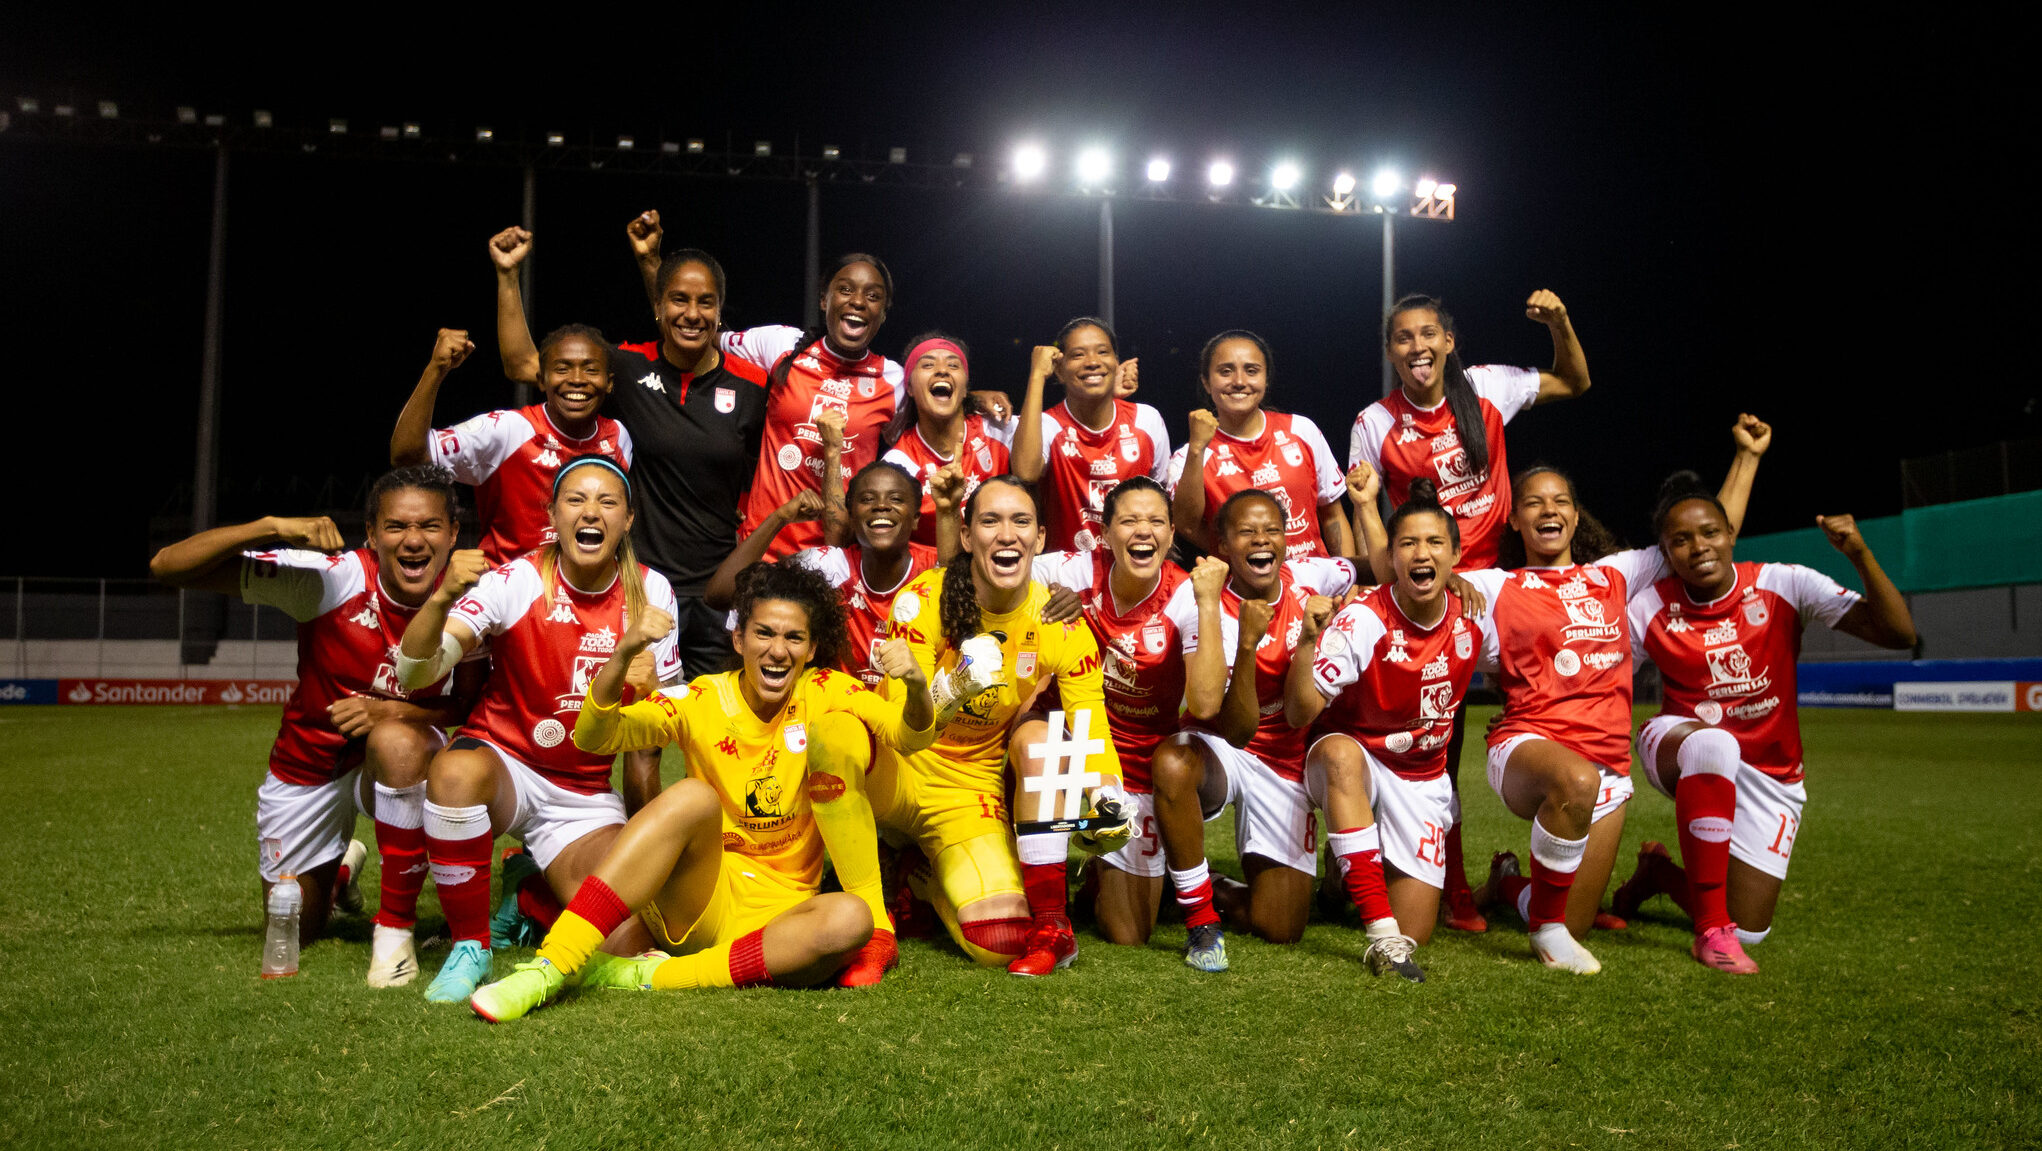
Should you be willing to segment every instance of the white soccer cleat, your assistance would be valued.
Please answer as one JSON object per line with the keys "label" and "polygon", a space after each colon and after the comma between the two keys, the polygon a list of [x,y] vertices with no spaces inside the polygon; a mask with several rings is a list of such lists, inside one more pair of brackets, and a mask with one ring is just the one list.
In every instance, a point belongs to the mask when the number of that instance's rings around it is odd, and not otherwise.
{"label": "white soccer cleat", "polygon": [[968,639],[959,647],[960,659],[956,666],[935,676],[930,689],[939,727],[946,723],[962,705],[989,688],[1002,684],[1003,654],[999,640],[989,633],[982,633]]}
{"label": "white soccer cleat", "polygon": [[1594,974],[1602,970],[1599,961],[1575,940],[1563,922],[1544,924],[1529,933],[1534,953],[1546,967],[1578,974]]}
{"label": "white soccer cleat", "polygon": [[364,908],[364,898],[360,889],[360,878],[367,854],[367,847],[359,840],[351,840],[342,858],[341,868],[347,875],[346,883],[337,886],[334,895],[334,904],[337,910],[350,914],[359,914]]}
{"label": "white soccer cleat", "polygon": [[412,982],[419,973],[413,931],[406,928],[394,928],[378,924],[373,927],[371,964],[367,976],[368,986],[379,988],[404,986]]}

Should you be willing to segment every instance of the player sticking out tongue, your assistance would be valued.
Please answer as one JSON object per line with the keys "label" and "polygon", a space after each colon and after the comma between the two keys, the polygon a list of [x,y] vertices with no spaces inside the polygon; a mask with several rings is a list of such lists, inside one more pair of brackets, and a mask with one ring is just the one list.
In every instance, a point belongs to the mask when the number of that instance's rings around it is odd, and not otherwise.
{"label": "player sticking out tongue", "polygon": [[1806,800],[1797,709],[1796,664],[1804,621],[1814,620],[1884,648],[1911,648],[1917,636],[1906,602],[1876,561],[1850,515],[1816,517],[1831,544],[1852,563],[1866,592],[1862,597],[1812,569],[1786,564],[1735,562],[1735,518],[1688,471],[1668,478],[1653,521],[1672,574],[1632,599],[1629,615],[1636,648],[1657,664],[1664,684],[1663,711],[1640,728],[1637,744],[1650,781],[1674,800],[1684,872],[1653,842],[1641,846],[1638,871],[1616,894],[1617,911],[1630,914],[1651,894],[1666,893],[1694,919],[1693,957],[1706,965],[1737,975],[1758,970],[1743,949],[1768,935]]}
{"label": "player sticking out tongue", "polygon": [[1439,505],[1430,483],[1421,480],[1388,522],[1389,560],[1395,578],[1334,614],[1328,601],[1316,599],[1306,605],[1301,638],[1286,681],[1285,716],[1299,728],[1318,720],[1320,734],[1307,755],[1307,775],[1325,780],[1332,831],[1328,842],[1371,940],[1365,956],[1373,974],[1393,971],[1414,982],[1425,978],[1410,958],[1415,945],[1430,940],[1444,878],[1437,842],[1456,802],[1444,769],[1454,710],[1466,691],[1480,645],[1479,632],[1461,615],[1461,600],[1448,581],[1459,551],[1458,525]]}

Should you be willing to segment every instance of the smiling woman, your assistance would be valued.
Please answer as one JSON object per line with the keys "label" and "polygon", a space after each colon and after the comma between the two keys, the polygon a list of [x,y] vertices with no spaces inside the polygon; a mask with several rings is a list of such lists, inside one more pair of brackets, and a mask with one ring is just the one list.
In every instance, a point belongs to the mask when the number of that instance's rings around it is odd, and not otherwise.
{"label": "smiling woman", "polygon": [[[1170,454],[1167,430],[1155,408],[1116,397],[1116,385],[1122,365],[1114,332],[1102,319],[1081,316],[1066,323],[1052,345],[1035,347],[1027,387],[1013,442],[1012,463],[1018,477],[1043,483],[1045,546],[1054,550],[1091,551],[1099,547],[1104,530],[1103,498],[1122,480],[1141,474],[1162,483]],[[1065,389],[1065,401],[1045,412],[1042,389],[1053,373]]]}

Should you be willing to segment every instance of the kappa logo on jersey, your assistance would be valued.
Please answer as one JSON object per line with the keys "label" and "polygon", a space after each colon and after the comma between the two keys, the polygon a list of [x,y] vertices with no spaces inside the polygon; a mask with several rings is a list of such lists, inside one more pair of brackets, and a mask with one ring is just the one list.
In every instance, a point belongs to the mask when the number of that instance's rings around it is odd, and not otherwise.
{"label": "kappa logo on jersey", "polygon": [[1238,465],[1231,460],[1224,460],[1215,470],[1215,475],[1221,477],[1227,477],[1241,474],[1242,470]]}
{"label": "kappa logo on jersey", "polygon": [[365,628],[379,630],[381,625],[378,613],[378,600],[375,592],[371,591],[368,598],[359,612],[349,618],[350,622]]}
{"label": "kappa logo on jersey", "polygon": [[564,594],[557,593],[554,605],[548,617],[549,622],[572,624],[577,624],[578,620],[571,601],[567,600]]}
{"label": "kappa logo on jersey", "polygon": [[1668,612],[1668,621],[1665,628],[1668,633],[1683,633],[1690,630],[1690,626],[1682,615],[1679,603],[1667,604]]}
{"label": "kappa logo on jersey", "polygon": [[640,379],[639,383],[648,389],[663,394],[667,393],[666,386],[657,373],[649,373]]}
{"label": "kappa logo on jersey", "polygon": [[1076,457],[1080,455],[1080,451],[1075,442],[1071,439],[1066,437],[1062,440],[1060,448],[1061,453],[1068,457]]}
{"label": "kappa logo on jersey", "polygon": [[1420,677],[1425,680],[1443,678],[1449,676],[1449,661],[1447,655],[1443,652],[1432,661],[1424,665],[1420,672]]}
{"label": "kappa logo on jersey", "polygon": [[599,653],[607,655],[615,651],[617,640],[615,632],[606,625],[596,631],[583,635],[580,646],[580,651]]}
{"label": "kappa logo on jersey", "polygon": [[557,469],[562,461],[556,451],[549,448],[541,451],[535,458],[534,462],[539,466],[552,469]]}
{"label": "kappa logo on jersey", "polygon": [[1405,646],[1405,636],[1400,628],[1392,628],[1390,632],[1390,641],[1391,645],[1384,657],[1388,662],[1401,662],[1408,661],[1410,657]]}
{"label": "kappa logo on jersey", "polygon": [[1762,669],[1756,672],[1749,654],[1741,644],[1733,644],[1726,647],[1710,649],[1704,652],[1712,679],[1707,693],[1712,696],[1755,694],[1769,686],[1769,677]]}
{"label": "kappa logo on jersey", "polygon": [[1406,412],[1401,414],[1400,419],[1401,428],[1396,443],[1401,444],[1407,444],[1423,438],[1423,434],[1415,426],[1413,414]]}
{"label": "kappa logo on jersey", "polygon": [[1527,590],[1541,590],[1550,587],[1532,571],[1526,570],[1521,577],[1520,586]]}
{"label": "kappa logo on jersey", "polygon": [[737,757],[739,750],[738,745],[732,737],[726,736],[716,744],[717,750],[728,757]]}

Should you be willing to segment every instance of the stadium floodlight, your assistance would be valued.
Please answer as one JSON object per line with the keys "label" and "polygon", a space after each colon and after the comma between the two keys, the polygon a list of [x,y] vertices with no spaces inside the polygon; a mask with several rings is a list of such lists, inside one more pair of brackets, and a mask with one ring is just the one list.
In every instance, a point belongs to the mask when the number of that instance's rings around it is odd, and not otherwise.
{"label": "stadium floodlight", "polygon": [[475,138],[477,142],[493,142],[493,129],[486,126],[478,126],[475,130]]}
{"label": "stadium floodlight", "polygon": [[177,106],[176,111],[176,118],[180,124],[190,125],[198,123],[198,115],[196,109],[190,106]]}
{"label": "stadium floodlight", "polygon": [[341,118],[330,118],[328,124],[329,135],[346,135],[348,130],[348,122]]}
{"label": "stadium floodlight", "polygon": [[755,157],[764,158],[772,156],[772,145],[770,141],[766,140],[755,140],[753,153]]}
{"label": "stadium floodlight", "polygon": [[258,109],[253,112],[253,120],[254,126],[260,129],[267,129],[274,126],[274,115],[268,110]]}
{"label": "stadium floodlight", "polygon": [[379,128],[379,138],[387,141],[399,139],[399,130],[397,126],[391,125],[386,125]]}
{"label": "stadium floodlight", "polygon": [[116,119],[119,115],[118,105],[115,101],[107,100],[99,100],[97,104],[98,115],[104,119]]}
{"label": "stadium floodlight", "polygon": [[75,113],[75,107],[67,103],[59,103],[53,107],[53,113],[60,118],[71,118]]}
{"label": "stadium floodlight", "polygon": [[1301,171],[1295,163],[1285,161],[1277,164],[1273,169],[1271,175],[1271,185],[1275,190],[1287,192],[1295,188],[1301,179]]}
{"label": "stadium floodlight", "polygon": [[422,138],[422,127],[416,122],[405,122],[402,126],[402,134],[405,139],[415,140]]}
{"label": "stadium floodlight", "polygon": [[557,147],[564,146],[565,138],[563,133],[557,132],[548,132],[546,135],[546,142],[549,147]]}
{"label": "stadium floodlight", "polygon": [[1439,183],[1434,187],[1433,198],[1444,201],[1453,199],[1457,189],[1456,185],[1449,183]]}
{"label": "stadium floodlight", "polygon": [[1402,185],[1401,177],[1394,169],[1385,168],[1378,171],[1372,179],[1371,192],[1377,201],[1386,201],[1393,197]]}
{"label": "stadium floodlight", "polygon": [[841,148],[837,145],[824,145],[821,149],[821,155],[824,160],[835,161],[841,159]]}
{"label": "stadium floodlight", "polygon": [[635,149],[635,140],[632,136],[626,135],[619,135],[616,140],[616,149],[628,151]]}
{"label": "stadium floodlight", "polygon": [[1025,182],[1033,181],[1042,177],[1048,166],[1048,153],[1038,144],[1023,144],[1016,148],[1012,160],[1014,174],[1018,180]]}
{"label": "stadium floodlight", "polygon": [[1343,170],[1337,174],[1333,182],[1333,189],[1336,196],[1343,198],[1353,195],[1357,183],[1355,177],[1349,172]]}
{"label": "stadium floodlight", "polygon": [[215,113],[204,115],[203,121],[206,126],[211,127],[224,127],[226,120],[224,114]]}
{"label": "stadium floodlight", "polygon": [[1171,174],[1171,163],[1167,158],[1157,157],[1149,160],[1146,167],[1146,175],[1149,182],[1154,183],[1162,183],[1167,182]]}
{"label": "stadium floodlight", "polygon": [[958,152],[953,159],[953,167],[960,169],[969,169],[973,167],[974,157],[972,153],[966,152]]}
{"label": "stadium floodlight", "polygon": [[703,140],[698,138],[691,138],[686,141],[686,150],[688,154],[702,154],[705,150],[705,145]]}
{"label": "stadium floodlight", "polygon": [[1104,184],[1112,174],[1112,157],[1106,149],[1097,146],[1084,149],[1077,158],[1076,171],[1080,184],[1088,187]]}
{"label": "stadium floodlight", "polygon": [[40,104],[39,99],[29,96],[17,96],[17,106],[19,111],[26,115],[34,115],[40,111]]}
{"label": "stadium floodlight", "polygon": [[1436,181],[1430,177],[1425,177],[1418,180],[1413,189],[1415,196],[1421,199],[1427,198],[1433,195],[1437,185]]}
{"label": "stadium floodlight", "polygon": [[1234,166],[1227,160],[1216,160],[1208,167],[1208,183],[1215,188],[1223,188],[1228,186],[1233,182],[1235,175]]}
{"label": "stadium floodlight", "polygon": [[680,144],[675,141],[662,141],[660,147],[661,153],[665,155],[676,155],[680,153]]}
{"label": "stadium floodlight", "polygon": [[897,146],[889,148],[889,163],[896,164],[904,164],[907,160],[907,148]]}

